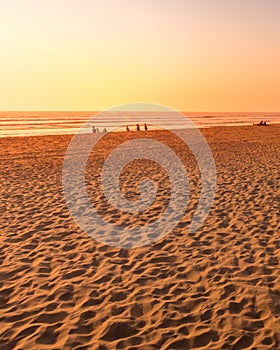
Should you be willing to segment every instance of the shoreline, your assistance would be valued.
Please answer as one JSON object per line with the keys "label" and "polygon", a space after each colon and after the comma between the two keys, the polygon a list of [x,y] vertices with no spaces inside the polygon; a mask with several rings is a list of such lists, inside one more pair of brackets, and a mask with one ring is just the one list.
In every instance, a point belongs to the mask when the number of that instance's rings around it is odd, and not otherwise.
{"label": "shoreline", "polygon": [[[245,124],[225,125],[218,125],[202,126],[194,128],[194,129],[198,129],[203,133],[204,130],[208,130],[220,128],[223,129],[227,129],[229,130],[233,128],[240,129],[252,127],[256,128],[259,127],[262,129],[273,128],[278,128],[280,127],[280,123],[273,123],[266,126],[262,126],[255,124],[247,124],[243,123]],[[33,135],[12,135],[4,136],[0,135],[0,140],[5,139],[19,139],[34,138],[55,137],[73,137],[73,136],[78,133],[59,133],[55,134],[51,134]],[[163,132],[168,131],[172,132],[173,131],[185,131],[190,129],[156,129],[154,130],[149,130],[147,131],[141,130],[140,133]],[[121,133],[126,133],[126,131],[114,131],[112,132],[107,132],[116,134]],[[85,135],[89,135],[93,133],[92,132],[88,132],[87,134],[86,132],[81,134]],[[139,133],[138,131],[132,130],[128,133]],[[97,135],[106,135],[101,132]],[[190,130],[192,129],[191,127]]]}

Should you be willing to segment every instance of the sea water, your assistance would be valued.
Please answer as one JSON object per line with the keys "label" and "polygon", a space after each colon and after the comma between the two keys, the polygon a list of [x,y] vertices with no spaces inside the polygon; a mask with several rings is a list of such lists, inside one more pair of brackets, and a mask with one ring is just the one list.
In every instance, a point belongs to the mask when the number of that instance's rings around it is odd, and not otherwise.
{"label": "sea water", "polygon": [[[105,127],[107,131],[122,130],[126,130],[126,126],[129,126],[130,130],[136,130],[136,125],[139,121],[142,131],[143,129],[143,121],[147,123],[150,130],[157,128],[156,124],[168,129],[182,129],[187,125],[177,118],[175,112],[173,116],[163,115],[158,112],[144,112],[140,115],[134,112],[98,113],[100,112],[82,111],[10,111],[6,112],[2,111],[0,114],[0,137],[17,136],[30,136],[43,135],[66,134],[74,134],[85,122],[90,120],[88,127],[84,129],[84,132],[92,132],[91,126],[95,126],[101,133]],[[280,113],[250,112],[181,112],[185,115],[198,127],[204,127],[230,125],[250,125],[258,123],[262,120],[270,124],[280,123]]]}

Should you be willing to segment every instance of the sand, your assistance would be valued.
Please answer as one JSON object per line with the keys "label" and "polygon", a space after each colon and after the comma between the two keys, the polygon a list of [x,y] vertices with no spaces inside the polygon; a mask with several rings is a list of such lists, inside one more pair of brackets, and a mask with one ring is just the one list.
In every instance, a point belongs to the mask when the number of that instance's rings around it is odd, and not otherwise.
{"label": "sand", "polygon": [[[0,138],[1,179],[0,294],[0,349],[171,349],[280,349],[280,248],[279,197],[280,125],[266,127],[249,126],[237,127],[215,127],[202,130],[212,150],[217,169],[217,190],[211,211],[203,225],[191,235],[188,228],[199,194],[199,178],[197,165],[182,145],[164,133],[153,132],[149,134],[172,146],[184,161],[190,176],[191,196],[186,214],[173,231],[150,246],[127,249],[114,247],[95,241],[79,228],[69,213],[62,192],[62,159],[71,136]],[[118,134],[104,142],[89,164],[88,189],[91,200],[108,219],[115,223],[133,225],[146,222],[161,214],[170,194],[167,175],[146,160],[138,168],[134,164],[122,174],[121,182],[133,201],[139,194],[133,183],[144,170],[160,183],[158,196],[151,213],[147,211],[130,219],[128,214],[123,216],[105,203],[96,177],[105,158],[124,135]]]}

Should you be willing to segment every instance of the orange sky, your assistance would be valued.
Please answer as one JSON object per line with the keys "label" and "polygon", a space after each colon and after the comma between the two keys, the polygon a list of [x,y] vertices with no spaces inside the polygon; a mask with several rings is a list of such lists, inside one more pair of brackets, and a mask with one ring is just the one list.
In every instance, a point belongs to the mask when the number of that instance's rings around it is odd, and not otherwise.
{"label": "orange sky", "polygon": [[196,111],[280,111],[280,19],[280,0],[248,0],[145,0],[141,1],[121,0],[51,0],[47,1],[27,0],[11,0],[0,2],[0,43],[1,47],[0,64],[0,110],[103,110],[119,104],[141,101],[164,104],[179,110]]}

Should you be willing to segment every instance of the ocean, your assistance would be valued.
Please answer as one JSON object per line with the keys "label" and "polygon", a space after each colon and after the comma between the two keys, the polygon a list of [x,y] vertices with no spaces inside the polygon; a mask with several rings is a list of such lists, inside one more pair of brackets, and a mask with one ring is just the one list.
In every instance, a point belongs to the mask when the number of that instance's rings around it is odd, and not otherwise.
{"label": "ocean", "polygon": [[[0,114],[0,137],[28,136],[66,134],[73,134],[77,132],[82,124],[91,119],[90,124],[102,132],[105,127],[107,131],[113,131],[117,126],[119,130],[125,130],[127,125],[133,131],[136,127],[136,123],[146,121],[150,129],[155,129],[154,124],[159,124],[164,127],[170,129],[180,129],[185,127],[185,123],[177,119],[176,114],[163,116],[156,112],[145,112],[141,115],[130,112],[104,113],[85,111],[14,111],[2,111]],[[280,123],[280,112],[271,113],[259,112],[255,113],[241,112],[182,112],[198,127],[204,127],[228,125],[250,125],[258,123],[262,120],[270,124]],[[91,132],[91,126],[83,131],[86,132]],[[144,126],[140,125],[141,129]]]}

